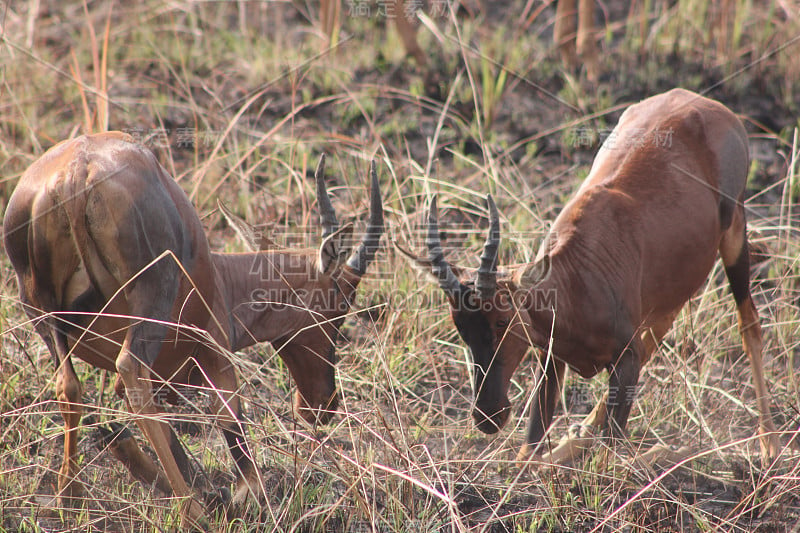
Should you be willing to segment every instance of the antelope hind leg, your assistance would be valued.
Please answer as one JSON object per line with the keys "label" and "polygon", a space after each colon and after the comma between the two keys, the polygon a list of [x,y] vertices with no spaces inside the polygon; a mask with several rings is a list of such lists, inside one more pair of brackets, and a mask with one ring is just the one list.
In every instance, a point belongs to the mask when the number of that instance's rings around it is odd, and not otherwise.
{"label": "antelope hind leg", "polygon": [[[77,445],[78,429],[82,413],[81,400],[81,385],[76,375],[69,357],[65,355],[61,360],[56,383],[56,394],[65,425],[64,454],[62,465],[58,477],[58,495],[59,503],[62,507],[69,508],[79,507],[84,500],[85,492],[83,485],[77,478]],[[57,334],[58,351],[66,355],[66,346],[61,344],[62,338]]]}
{"label": "antelope hind leg", "polygon": [[587,415],[582,424],[573,425],[569,430],[567,435],[561,439],[555,448],[543,456],[542,461],[552,464],[568,465],[578,459],[582,458],[584,454],[594,446],[599,432],[607,423],[607,406],[608,392],[606,392],[592,411]]}
{"label": "antelope hind leg", "polygon": [[695,455],[695,450],[688,446],[683,446],[677,449],[662,445],[654,445],[650,449],[634,458],[635,463],[650,468],[667,469]]}
{"label": "antelope hind leg", "polygon": [[770,395],[767,389],[763,369],[763,341],[759,316],[750,293],[749,251],[746,235],[746,226],[743,209],[739,208],[734,212],[731,226],[723,235],[719,250],[737,307],[739,329],[742,339],[744,350],[749,360],[759,413],[758,433],[760,442],[762,460],[768,464],[780,454],[781,446],[770,408]]}

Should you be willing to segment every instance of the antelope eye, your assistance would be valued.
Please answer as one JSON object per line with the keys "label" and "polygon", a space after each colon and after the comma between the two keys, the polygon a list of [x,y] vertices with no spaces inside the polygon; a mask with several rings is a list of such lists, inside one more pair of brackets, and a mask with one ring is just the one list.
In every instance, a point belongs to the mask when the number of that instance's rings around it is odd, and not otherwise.
{"label": "antelope eye", "polygon": [[509,323],[510,322],[506,319],[499,319],[496,323],[496,327],[499,329],[505,329],[508,327]]}

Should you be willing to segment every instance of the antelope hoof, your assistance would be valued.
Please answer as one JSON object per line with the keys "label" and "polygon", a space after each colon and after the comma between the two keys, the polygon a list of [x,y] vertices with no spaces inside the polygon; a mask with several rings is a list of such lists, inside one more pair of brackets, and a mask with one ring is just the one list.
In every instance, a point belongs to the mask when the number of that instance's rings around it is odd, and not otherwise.
{"label": "antelope hoof", "polygon": [[258,479],[254,477],[250,479],[240,479],[233,494],[232,501],[233,506],[239,508],[243,508],[251,498],[259,506],[265,499],[265,495],[264,491],[259,483]]}
{"label": "antelope hoof", "polygon": [[533,447],[528,444],[524,444],[516,456],[515,462],[520,469],[523,469],[527,467],[534,468],[541,462],[541,455],[533,452]]}
{"label": "antelope hoof", "polygon": [[203,493],[203,499],[205,503],[208,514],[212,516],[217,515],[227,518],[233,509],[231,492],[226,486],[218,489],[208,491]]}
{"label": "antelope hoof", "polygon": [[526,443],[520,450],[516,458],[516,465],[522,470],[527,469],[531,472],[545,473],[555,468],[559,465],[551,461],[546,457],[534,450],[539,447],[534,447]]}
{"label": "antelope hoof", "polygon": [[[758,432],[762,462],[765,466],[773,462],[780,454],[782,447],[778,436],[774,431],[763,428],[759,428]],[[797,442],[794,447],[798,447]]]}
{"label": "antelope hoof", "polygon": [[78,479],[71,478],[71,475],[62,473],[60,477],[58,499],[59,506],[66,509],[73,509],[80,508],[86,500],[86,494],[82,483]]}
{"label": "antelope hoof", "polygon": [[336,409],[339,403],[338,394],[334,391],[327,401],[321,402],[316,407],[312,408],[307,404],[302,395],[298,391],[295,395],[294,407],[299,415],[308,423],[314,425],[326,425],[333,417],[336,413]]}
{"label": "antelope hoof", "polygon": [[201,503],[192,496],[183,503],[181,515],[182,515],[180,530],[191,531],[209,531],[208,516]]}

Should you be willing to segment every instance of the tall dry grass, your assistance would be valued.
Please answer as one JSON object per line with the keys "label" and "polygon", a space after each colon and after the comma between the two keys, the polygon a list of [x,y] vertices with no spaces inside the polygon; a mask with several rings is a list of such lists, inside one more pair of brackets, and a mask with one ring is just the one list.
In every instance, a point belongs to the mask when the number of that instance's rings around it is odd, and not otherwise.
{"label": "tall dry grass", "polygon": [[[751,238],[768,252],[754,270],[753,289],[765,330],[765,365],[778,426],[796,432],[800,418],[798,397],[798,183],[798,13],[783,1],[738,1],[725,49],[717,48],[705,3],[653,1],[631,20],[621,2],[609,2],[600,42],[604,51],[599,84],[589,85],[579,72],[564,72],[550,44],[553,8],[508,1],[469,15],[429,12],[418,39],[430,54],[429,72],[404,61],[397,37],[379,19],[379,14],[344,13],[337,53],[320,53],[324,36],[314,29],[314,5],[261,2],[212,3],[64,4],[42,0],[4,5],[0,54],[0,204],[4,207],[19,175],[46,147],[87,130],[123,129],[150,146],[194,200],[215,249],[242,249],[215,209],[217,197],[252,222],[266,224],[281,243],[315,242],[313,192],[306,173],[320,151],[330,152],[337,210],[363,224],[367,206],[364,185],[368,159],[377,158],[389,225],[387,238],[421,246],[422,212],[431,193],[440,194],[448,257],[475,267],[487,222],[482,198],[491,191],[502,211],[503,264],[530,261],[549,224],[586,174],[597,146],[627,104],[676,85],[707,92],[741,113],[751,135],[752,166],[747,201]],[[291,378],[277,355],[267,345],[231,355],[239,371],[250,439],[269,496],[261,508],[220,528],[234,531],[581,531],[792,530],[800,519],[798,462],[762,466],[757,457],[755,398],[736,328],[734,306],[718,264],[641,376],[641,393],[629,422],[630,446],[609,453],[631,455],[640,445],[693,443],[701,450],[694,459],[662,472],[610,467],[600,452],[571,467],[539,472],[519,471],[512,460],[522,440],[536,363],[527,359],[512,381],[513,421],[495,437],[482,436],[472,425],[468,357],[452,326],[440,291],[386,245],[359,291],[357,305],[345,323],[337,370],[342,409],[329,428],[307,427],[291,415]],[[5,255],[0,262],[0,417],[0,528],[9,531],[165,531],[178,525],[177,502],[131,480],[93,436],[96,425],[131,421],[107,376],[80,363],[76,366],[85,389],[80,474],[90,499],[79,513],[59,508],[54,500],[62,440],[51,359],[19,307],[13,273]],[[209,422],[201,396],[170,413],[192,457],[216,484],[233,482],[224,442]],[[569,377],[552,436],[557,439],[600,399],[606,380]]]}

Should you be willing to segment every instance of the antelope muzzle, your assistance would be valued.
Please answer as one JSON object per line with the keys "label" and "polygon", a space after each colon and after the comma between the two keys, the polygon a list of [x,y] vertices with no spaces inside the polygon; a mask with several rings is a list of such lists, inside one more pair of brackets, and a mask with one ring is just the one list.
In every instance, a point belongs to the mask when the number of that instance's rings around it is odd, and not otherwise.
{"label": "antelope muzzle", "polygon": [[474,420],[478,429],[482,432],[488,434],[494,434],[504,427],[510,418],[511,408],[511,404],[506,396],[498,400],[486,401],[478,400],[472,414]]}
{"label": "antelope muzzle", "polygon": [[317,395],[318,397],[313,400],[310,405],[299,392],[296,394],[295,403],[297,411],[302,418],[310,424],[319,425],[327,424],[333,417],[338,406],[339,400],[338,395],[335,390],[329,393]]}

